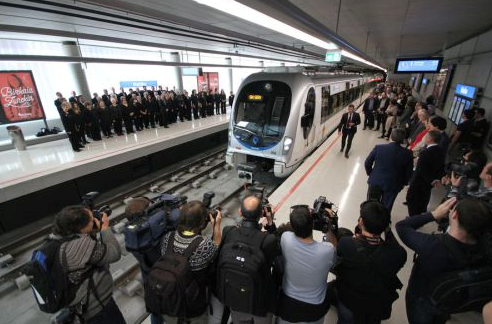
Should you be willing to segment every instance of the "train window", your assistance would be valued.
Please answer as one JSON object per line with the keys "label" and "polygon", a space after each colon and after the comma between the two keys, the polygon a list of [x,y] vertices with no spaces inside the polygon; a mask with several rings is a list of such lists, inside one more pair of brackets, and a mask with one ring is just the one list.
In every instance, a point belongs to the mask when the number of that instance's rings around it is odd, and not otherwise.
{"label": "train window", "polygon": [[314,88],[311,87],[308,91],[306,102],[304,106],[305,110],[301,120],[301,125],[303,129],[303,135],[304,139],[307,139],[307,137],[312,127],[313,121],[314,121],[315,107],[315,98],[316,100],[315,92]]}
{"label": "train window", "polygon": [[330,87],[326,86],[321,88],[322,95],[321,104],[321,123],[324,123],[328,118],[331,113],[330,100],[330,95],[329,88]]}

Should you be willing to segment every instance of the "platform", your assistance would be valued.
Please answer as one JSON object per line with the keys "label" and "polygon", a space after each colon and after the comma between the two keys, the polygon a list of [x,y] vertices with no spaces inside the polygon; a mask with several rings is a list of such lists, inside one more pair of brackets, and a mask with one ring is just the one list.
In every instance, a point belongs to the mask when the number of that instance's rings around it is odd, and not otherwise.
{"label": "platform", "polygon": [[[229,109],[227,114],[211,116],[203,119],[174,123],[168,128],[151,128],[129,135],[117,136],[88,144],[82,152],[74,153],[67,139],[30,146],[24,151],[9,150],[0,153],[0,213],[3,217],[0,221],[0,234],[39,218],[39,208],[46,208],[41,212],[45,216],[58,210],[65,205],[78,203],[83,194],[92,191],[103,192],[171,164],[204,150],[227,142],[227,134],[229,115]],[[17,213],[23,215],[19,220]]]}
{"label": "platform", "polygon": [[[269,200],[276,210],[276,222],[277,226],[288,221],[291,205],[304,204],[312,205],[316,198],[323,196],[338,206],[339,226],[351,229],[355,228],[359,215],[359,208],[361,203],[366,200],[367,186],[367,177],[364,167],[364,160],[375,145],[388,142],[384,139],[378,139],[381,133],[373,130],[364,130],[360,127],[354,138],[349,158],[344,158],[344,153],[340,152],[341,142],[341,137],[335,133],[315,152],[273,193],[269,196]],[[412,267],[413,251],[407,249],[407,262],[399,273],[399,277],[405,287],[399,292],[400,297],[393,305],[392,318],[381,323],[396,324],[407,323],[405,304],[405,293]],[[392,226],[407,216],[407,208],[402,204],[405,198],[407,188],[404,188],[397,197],[392,212]],[[479,324],[483,322],[480,315],[476,313],[464,313],[452,317],[448,324],[469,323]],[[332,307],[325,318],[325,324],[337,322],[336,308]],[[438,189],[434,189],[430,206],[433,207],[443,197],[444,193]],[[432,223],[422,229],[428,232],[436,230],[437,226]],[[315,239],[320,241],[322,237],[321,233],[315,231]],[[334,275],[330,274],[329,281],[334,280]]]}

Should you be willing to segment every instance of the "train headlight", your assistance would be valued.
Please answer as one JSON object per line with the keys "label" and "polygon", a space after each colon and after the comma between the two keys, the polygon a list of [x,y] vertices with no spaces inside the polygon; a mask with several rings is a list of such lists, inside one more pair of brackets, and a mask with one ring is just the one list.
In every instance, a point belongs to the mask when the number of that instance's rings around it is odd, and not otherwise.
{"label": "train headlight", "polygon": [[283,155],[286,155],[289,151],[293,142],[293,140],[291,138],[287,137],[286,136],[284,140],[283,151]]}

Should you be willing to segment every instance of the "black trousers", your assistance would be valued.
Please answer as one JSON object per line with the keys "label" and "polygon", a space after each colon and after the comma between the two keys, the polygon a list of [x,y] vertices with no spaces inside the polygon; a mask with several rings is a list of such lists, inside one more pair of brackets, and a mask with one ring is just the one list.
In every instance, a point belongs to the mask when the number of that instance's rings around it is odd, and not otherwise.
{"label": "black trousers", "polygon": [[93,317],[86,321],[86,324],[127,324],[121,312],[115,302],[113,298],[112,297],[102,310]]}
{"label": "black trousers", "polygon": [[76,150],[82,147],[80,144],[80,138],[77,132],[70,132],[72,133],[67,133],[68,137],[69,140],[73,150],[75,151]]}
{"label": "black trousers", "polygon": [[116,134],[121,135],[123,133],[122,128],[122,120],[121,118],[117,118],[113,120],[113,125],[115,133],[118,133]]}
{"label": "black trousers", "polygon": [[383,135],[385,132],[385,127],[386,119],[387,117],[385,113],[377,113],[377,123],[376,130],[379,130],[382,123],[382,129]]}
{"label": "black trousers", "polygon": [[215,114],[219,114],[221,113],[220,110],[220,102],[215,102]]}
{"label": "black trousers", "polygon": [[369,111],[364,114],[364,128],[369,127],[369,128],[373,128],[374,126],[374,113],[371,111]]}
{"label": "black trousers", "polygon": [[224,101],[222,102],[221,103],[221,112],[222,114],[226,114],[226,102]]}
{"label": "black trousers", "polygon": [[348,153],[350,150],[353,138],[355,134],[354,132],[349,132],[344,130],[342,133],[342,148],[341,146],[342,152],[345,147],[346,144],[346,148],[345,152]]}
{"label": "black trousers", "polygon": [[415,181],[410,184],[408,189],[406,198],[409,215],[412,216],[427,212],[427,207],[430,200],[431,194],[432,186]]}

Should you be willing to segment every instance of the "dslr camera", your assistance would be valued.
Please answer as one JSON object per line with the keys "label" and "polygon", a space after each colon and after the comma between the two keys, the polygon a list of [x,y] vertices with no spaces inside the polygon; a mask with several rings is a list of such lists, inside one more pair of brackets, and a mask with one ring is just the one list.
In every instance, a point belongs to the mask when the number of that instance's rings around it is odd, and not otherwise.
{"label": "dslr camera", "polygon": [[[208,212],[213,216],[211,217],[215,220],[219,210],[221,212],[221,208],[220,204],[216,204],[212,206],[212,201],[215,196],[215,194],[212,190],[208,192],[204,193],[203,197],[202,202],[208,210]],[[207,223],[211,220],[207,216],[206,220],[206,224]]]}
{"label": "dslr camera", "polygon": [[93,216],[95,218],[101,221],[102,215],[104,213],[106,213],[108,217],[112,214],[112,210],[110,206],[108,205],[103,205],[96,209],[95,206],[95,200],[100,194],[99,192],[93,191],[95,192],[90,192],[85,194],[82,198],[82,204],[86,205],[90,209],[92,210]]}
{"label": "dslr camera", "polygon": [[[314,225],[313,229],[326,233],[331,229],[334,234],[337,234],[338,230],[338,218],[336,206],[331,202],[327,200],[325,196],[321,196],[315,200],[313,204],[313,217]],[[331,215],[326,209],[333,211]]]}

